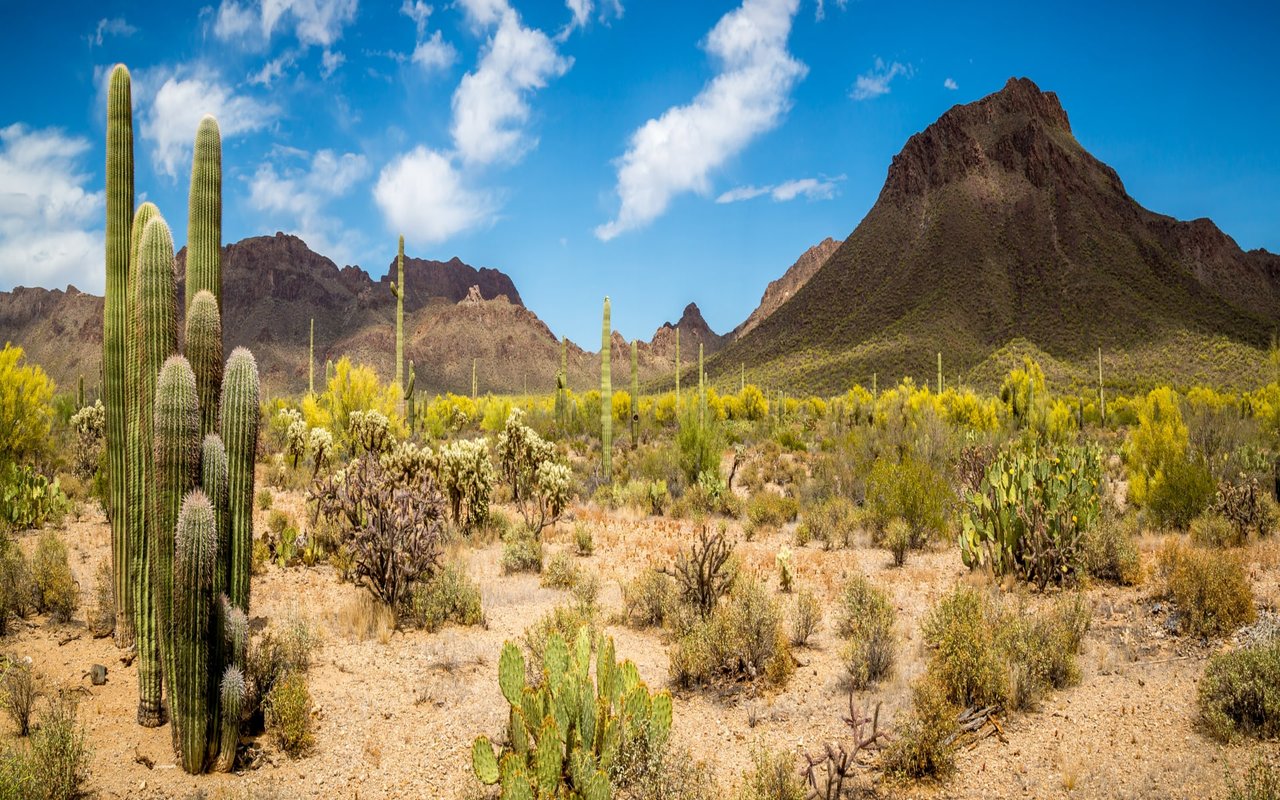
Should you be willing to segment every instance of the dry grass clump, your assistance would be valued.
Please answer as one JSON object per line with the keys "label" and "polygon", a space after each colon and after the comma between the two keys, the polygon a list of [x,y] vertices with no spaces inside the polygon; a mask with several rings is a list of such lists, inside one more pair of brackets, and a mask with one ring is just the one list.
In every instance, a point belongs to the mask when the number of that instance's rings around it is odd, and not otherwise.
{"label": "dry grass clump", "polygon": [[673,616],[676,605],[679,601],[678,592],[675,582],[670,576],[652,567],[647,567],[636,577],[622,586],[625,623],[641,628],[654,627],[663,627]]}
{"label": "dry grass clump", "polygon": [[895,659],[895,639],[893,631],[896,613],[886,594],[864,577],[855,575],[845,585],[837,612],[836,630],[839,635],[848,640],[845,656],[848,683],[851,688],[864,689],[889,676],[892,672]]}
{"label": "dry grass clump", "polygon": [[361,591],[353,595],[335,616],[334,621],[335,632],[348,639],[359,641],[376,640],[384,644],[389,641],[396,625],[396,618],[394,612],[367,592]]}
{"label": "dry grass clump", "polygon": [[543,568],[543,551],[541,541],[522,525],[507,532],[503,537],[504,543],[502,561],[503,574],[510,574],[524,572],[540,573]]}
{"label": "dry grass clump", "polygon": [[447,564],[436,570],[427,580],[416,583],[410,601],[410,620],[430,632],[434,632],[448,622],[466,626],[481,624],[484,619],[479,588],[468,576],[463,566],[459,564]]}
{"label": "dry grass clump", "polygon": [[742,784],[738,796],[738,800],[805,800],[806,790],[793,756],[785,752],[772,751],[763,747],[756,747],[752,753],[752,766],[743,776]]}
{"label": "dry grass clump", "polygon": [[1245,575],[1241,557],[1236,553],[1188,546],[1175,539],[1169,539],[1159,553],[1159,569],[1165,580],[1165,592],[1176,604],[1181,615],[1181,627],[1184,633],[1207,637],[1226,635],[1256,619],[1252,590]]}
{"label": "dry grass clump", "polygon": [[782,631],[782,616],[777,604],[759,580],[747,575],[738,575],[726,599],[715,606],[709,616],[692,621],[680,633],[671,654],[670,675],[674,683],[683,688],[762,679],[774,685],[784,685],[795,667],[786,635]]}
{"label": "dry grass clump", "polygon": [[822,615],[821,605],[813,593],[807,589],[802,589],[797,595],[793,609],[790,632],[792,645],[798,647],[806,646],[809,640],[821,625]]}
{"label": "dry grass clump", "polygon": [[0,676],[3,693],[0,697],[0,703],[15,724],[19,737],[26,737],[30,732],[30,721],[37,693],[34,672],[29,661],[6,655],[3,662],[3,671]]}
{"label": "dry grass clump", "polygon": [[37,613],[46,613],[53,622],[68,622],[79,605],[79,586],[73,577],[69,567],[66,546],[52,530],[45,530],[40,536],[31,563],[31,572],[35,595],[35,606]]}
{"label": "dry grass clump", "polygon": [[795,540],[796,546],[803,546],[812,541],[820,542],[824,550],[829,550],[835,547],[851,547],[854,543],[860,520],[857,508],[850,500],[842,496],[833,496],[816,502],[804,512],[801,523],[797,526]]}
{"label": "dry grass clump", "polygon": [[311,699],[305,674],[299,671],[291,671],[275,684],[266,696],[263,705],[266,729],[274,742],[289,756],[295,758],[305,755],[315,744],[311,714]]}
{"label": "dry grass clump", "polygon": [[1136,541],[1135,521],[1134,517],[1122,518],[1111,515],[1104,515],[1095,525],[1085,531],[1081,545],[1081,565],[1085,572],[1096,579],[1124,586],[1138,585],[1142,577],[1141,559]]}

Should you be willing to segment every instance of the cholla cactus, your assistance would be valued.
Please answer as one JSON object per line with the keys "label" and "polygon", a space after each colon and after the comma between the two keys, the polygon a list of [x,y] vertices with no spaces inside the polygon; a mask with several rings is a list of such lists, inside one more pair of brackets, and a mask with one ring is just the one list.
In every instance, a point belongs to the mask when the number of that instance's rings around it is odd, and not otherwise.
{"label": "cholla cactus", "polygon": [[631,661],[615,662],[613,639],[605,639],[597,654],[594,681],[590,672],[591,638],[586,627],[580,628],[571,650],[557,633],[548,637],[543,662],[543,675],[536,687],[526,683],[524,659],[518,646],[507,641],[499,660],[499,685],[510,707],[508,736],[512,747],[498,754],[487,736],[477,737],[472,748],[472,768],[482,783],[501,786],[501,798],[580,798],[584,800],[606,800],[613,795],[609,775],[633,747],[637,753],[657,753],[668,737],[672,719],[671,696],[665,691],[651,694]]}
{"label": "cholla cactus", "polygon": [[451,514],[454,524],[464,531],[470,531],[487,520],[493,479],[493,469],[485,438],[471,440],[457,440],[441,448],[439,456],[439,484],[449,502]]}
{"label": "cholla cactus", "polygon": [[437,460],[432,450],[426,446],[419,446],[412,442],[402,442],[381,456],[380,460],[388,478],[398,486],[408,486],[417,481],[424,475],[432,475],[436,472]]}
{"label": "cholla cactus", "polygon": [[313,479],[331,458],[334,448],[334,441],[332,433],[324,427],[315,427],[311,429],[308,444],[313,463]]}
{"label": "cholla cactus", "polygon": [[75,473],[82,478],[91,477],[97,470],[105,429],[105,408],[99,399],[94,405],[83,407],[70,418],[70,425],[77,435],[75,454]]}
{"label": "cholla cactus", "polygon": [[779,571],[780,591],[784,593],[790,593],[794,585],[794,572],[792,566],[792,551],[785,543],[776,555],[775,559],[776,565]]}
{"label": "cholla cactus", "polygon": [[292,459],[292,466],[296,469],[299,461],[306,451],[308,440],[308,427],[305,421],[298,418],[290,423],[285,435],[286,445],[285,451]]}
{"label": "cholla cactus", "polygon": [[499,434],[497,450],[503,477],[511,486],[513,498],[530,530],[537,536],[546,525],[552,524],[558,519],[568,502],[570,475],[567,467],[556,462],[554,446],[540,437],[533,429],[523,424],[523,409],[512,409],[503,431]]}
{"label": "cholla cactus", "polygon": [[394,443],[388,418],[378,410],[352,412],[349,417],[348,435],[354,449],[362,449],[369,454],[378,455],[388,450]]}

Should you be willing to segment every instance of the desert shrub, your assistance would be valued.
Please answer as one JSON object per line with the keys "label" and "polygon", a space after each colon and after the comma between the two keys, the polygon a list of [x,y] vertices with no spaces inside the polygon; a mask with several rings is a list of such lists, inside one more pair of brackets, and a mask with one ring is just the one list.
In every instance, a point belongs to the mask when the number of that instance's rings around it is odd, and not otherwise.
{"label": "desert shrub", "polygon": [[911,530],[904,520],[894,518],[887,524],[883,536],[883,543],[890,552],[895,566],[904,566],[908,551],[911,549],[913,541]]}
{"label": "desert shrub", "polygon": [[1244,538],[1240,530],[1223,516],[1215,511],[1210,510],[1199,515],[1191,521],[1189,529],[1191,540],[1199,546],[1211,548],[1227,548],[1241,546],[1244,542]]}
{"label": "desert shrub", "polygon": [[1076,657],[1090,622],[1089,611],[1082,595],[1062,599],[1050,612],[1034,615],[1017,612],[1003,614],[998,633],[998,647],[1007,665],[1007,695],[1005,703],[1010,710],[1033,709],[1048,688],[1062,688],[1079,683],[1080,673]]}
{"label": "desert shrub", "polygon": [[266,511],[271,508],[273,501],[273,495],[269,488],[263,488],[258,490],[256,497],[256,505],[259,510]]}
{"label": "desert shrub", "polygon": [[798,505],[795,499],[783,496],[771,491],[765,490],[752,495],[747,504],[746,513],[749,524],[756,527],[777,528],[795,519],[798,513]]}
{"label": "desert shrub", "polygon": [[793,756],[785,751],[773,751],[761,746],[753,749],[751,768],[745,772],[740,790],[737,796],[738,800],[806,800],[806,790]]}
{"label": "desert shrub", "polygon": [[32,733],[27,756],[35,796],[52,800],[72,800],[85,794],[85,787],[89,779],[91,753],[84,728],[77,721],[78,699],[72,691],[60,691],[52,700]]}
{"label": "desert shrub", "polygon": [[590,529],[584,523],[578,522],[574,528],[574,538],[576,551],[579,556],[591,556],[594,552],[594,546],[593,535]]}
{"label": "desert shrub", "polygon": [[954,499],[951,489],[945,478],[926,461],[907,455],[900,460],[886,455],[876,459],[867,480],[866,506],[877,529],[883,531],[891,519],[902,519],[911,531],[911,547],[921,548],[929,539],[946,534],[948,510]]}
{"label": "desert shrub", "polygon": [[95,571],[94,605],[88,616],[87,621],[94,637],[106,637],[114,631],[116,620],[115,611],[113,575],[109,558],[103,558]]}
{"label": "desert shrub", "polygon": [[277,509],[272,509],[268,515],[267,526],[269,532],[277,536],[281,534],[285,528],[291,524],[291,517],[286,513]]}
{"label": "desert shrub", "polygon": [[311,698],[305,675],[299,671],[290,672],[275,684],[265,698],[263,705],[266,729],[273,741],[289,756],[295,758],[305,755],[314,744],[313,726],[311,716]]}
{"label": "desert shrub", "polygon": [[1189,459],[1174,459],[1167,463],[1150,486],[1146,504],[1154,525],[1186,530],[1193,519],[1202,513],[1215,498],[1216,483],[1207,463],[1199,456]]}
{"label": "desert shrub", "polygon": [[667,747],[621,748],[610,775],[611,781],[617,791],[614,796],[620,800],[718,800],[722,796],[712,771],[705,763],[697,760],[685,749],[672,746],[668,743]]}
{"label": "desert shrub", "polygon": [[951,593],[942,598],[930,612],[923,624],[923,639],[930,651],[928,669],[946,689],[950,701],[962,707],[1001,703],[1007,694],[1006,671],[997,647],[997,634],[999,630],[999,612],[993,601],[977,590],[966,586],[959,586]]}
{"label": "desert shrub", "polygon": [[1044,589],[1049,582],[1062,583],[1073,579],[1080,566],[1080,551],[1085,532],[1096,522],[1100,509],[1101,458],[1096,447],[1059,446],[1055,447],[1033,444],[1007,447],[989,466],[978,491],[967,493],[960,537],[962,559],[968,567],[988,566],[998,575],[1014,573]]}
{"label": "desert shrub", "polygon": [[678,601],[678,589],[672,576],[650,567],[644,569],[635,578],[623,585],[622,589],[624,613],[627,622],[638,627],[662,627],[673,612],[673,608]]}
{"label": "desert shrub", "polygon": [[580,571],[573,559],[567,552],[558,552],[545,566],[542,571],[541,586],[549,588],[569,590],[575,587],[580,579]]}
{"label": "desert shrub", "polygon": [[759,581],[750,577],[738,576],[726,602],[716,605],[709,617],[693,623],[679,636],[671,655],[670,671],[673,682],[684,688],[726,682],[763,680],[776,685],[783,685],[795,668],[787,640],[781,629],[781,614],[773,599]]}
{"label": "desert shrub", "polygon": [[1276,523],[1274,506],[1265,490],[1261,488],[1257,480],[1241,475],[1237,481],[1219,481],[1212,509],[1226,520],[1236,530],[1238,541],[1243,542],[1251,535],[1261,538],[1267,535]]}
{"label": "desert shrub", "polygon": [[811,591],[803,589],[797,595],[791,618],[791,644],[798,647],[805,646],[821,624],[822,612],[820,603]]}
{"label": "desert shrub", "polygon": [[35,587],[29,563],[16,543],[0,532],[0,634],[7,633],[10,616],[24,617],[34,610],[35,598]]}
{"label": "desert shrub", "polygon": [[676,437],[679,467],[688,485],[696,484],[703,473],[718,474],[720,466],[723,444],[717,427],[713,424],[699,423],[696,413],[688,413],[682,418]]}
{"label": "desert shrub", "polygon": [[23,349],[6,342],[0,353],[0,465],[14,463],[32,463],[48,451],[53,418],[52,404],[54,384],[39,365],[23,363],[25,359]]}
{"label": "desert shrub", "polygon": [[848,682],[852,688],[863,689],[890,675],[894,666],[896,644],[893,630],[896,614],[886,594],[864,577],[856,575],[848,580],[842,593],[836,619],[836,632],[847,641],[845,656]]}
{"label": "desert shrub", "polygon": [[62,490],[58,478],[50,480],[30,465],[4,462],[0,459],[0,529],[24,530],[42,527],[46,524],[59,522],[69,507],[69,503]]}
{"label": "desert shrub", "polygon": [[1245,774],[1243,784],[1237,784],[1233,778],[1229,779],[1227,800],[1280,800],[1280,770],[1270,764],[1260,755],[1255,760]]}
{"label": "desert shrub", "polygon": [[502,567],[505,574],[528,572],[540,573],[543,568],[543,550],[541,541],[525,528],[521,526],[510,531],[503,537],[504,541]]}
{"label": "desert shrub", "polygon": [[1104,515],[1097,523],[1086,531],[1081,546],[1081,564],[1085,572],[1095,578],[1124,586],[1136,585],[1141,579],[1141,560],[1134,534],[1131,530],[1133,519],[1123,519],[1110,515]]}
{"label": "desert shrub", "polygon": [[434,632],[447,622],[465,626],[480,624],[483,620],[480,589],[469,577],[461,564],[445,564],[424,581],[420,582],[414,587],[411,604],[413,620],[428,631]]}
{"label": "desert shrub", "polygon": [[471,440],[456,440],[442,447],[439,454],[439,481],[441,489],[448,500],[451,518],[456,526],[464,532],[471,532],[483,525],[489,516],[493,477],[493,469],[489,456],[486,440],[482,438]]}
{"label": "desert shrub", "polygon": [[51,620],[58,622],[68,622],[79,605],[79,587],[72,576],[68,562],[66,547],[52,530],[46,530],[40,536],[31,563],[31,571],[35,594],[36,612],[48,614]]}
{"label": "desert shrub", "polygon": [[400,610],[414,583],[430,576],[436,567],[441,550],[444,503],[430,474],[419,475],[414,483],[398,484],[389,479],[385,468],[377,457],[354,460],[344,471],[317,479],[309,492],[309,499],[316,502],[318,514],[344,528],[344,545],[350,549],[357,579],[364,581],[375,595],[392,609]]}
{"label": "desert shrub", "polygon": [[1152,390],[1138,405],[1137,424],[1130,431],[1125,447],[1125,456],[1129,477],[1129,498],[1141,507],[1147,505],[1151,495],[1162,481],[1170,465],[1188,460],[1189,440],[1188,428],[1183,421],[1178,394],[1166,386]]}
{"label": "desert shrub", "polygon": [[1210,659],[1199,685],[1198,703],[1201,719],[1210,733],[1220,740],[1231,741],[1244,736],[1270,740],[1280,735],[1280,693],[1275,690],[1280,684],[1280,640],[1274,639],[1262,645],[1217,653]]}
{"label": "desert shrub", "polygon": [[1162,549],[1159,555],[1160,570],[1165,579],[1165,594],[1172,598],[1180,613],[1181,628],[1185,633],[1207,637],[1226,635],[1255,619],[1252,590],[1245,575],[1240,557],[1235,553],[1189,547],[1172,538]]}
{"label": "desert shrub", "polygon": [[41,792],[37,785],[32,763],[24,749],[15,745],[10,745],[0,752],[0,797],[16,800],[36,800],[41,797]]}
{"label": "desert shrub", "polygon": [[28,661],[11,656],[6,656],[3,661],[0,679],[3,693],[0,697],[0,703],[15,725],[19,736],[27,736],[30,731],[30,722],[36,696],[35,678],[32,666]]}
{"label": "desert shrub", "polygon": [[719,599],[729,591],[734,582],[736,573],[732,560],[733,544],[725,538],[723,528],[712,536],[704,525],[697,540],[689,548],[677,555],[674,570],[668,573],[675,579],[681,599],[697,610],[703,618],[709,615]]}
{"label": "desert shrub", "polygon": [[848,499],[837,494],[819,501],[803,513],[801,522],[796,531],[796,544],[801,547],[811,541],[821,542],[824,550],[829,550],[835,547],[851,547],[858,524],[858,515],[856,506]]}
{"label": "desert shrub", "polygon": [[885,751],[880,764],[887,775],[913,779],[947,776],[953,769],[954,763],[952,743],[956,729],[956,720],[960,710],[954,702],[947,687],[933,675],[926,674],[913,685],[911,709],[904,722],[897,727],[896,736]]}
{"label": "desert shrub", "polygon": [[310,667],[312,651],[316,645],[316,640],[307,623],[300,618],[294,617],[278,628],[270,628],[251,641],[248,649],[244,671],[248,693],[242,712],[245,717],[251,717],[261,710],[263,702],[275,686],[289,674],[306,672]]}

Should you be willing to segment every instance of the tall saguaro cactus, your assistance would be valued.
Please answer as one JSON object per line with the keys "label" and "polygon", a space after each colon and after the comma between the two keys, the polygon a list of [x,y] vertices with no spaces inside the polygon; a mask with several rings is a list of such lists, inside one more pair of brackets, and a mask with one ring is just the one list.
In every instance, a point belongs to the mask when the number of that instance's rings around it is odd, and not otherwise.
{"label": "tall saguaro cactus", "polygon": [[111,72],[107,111],[106,214],[106,282],[103,327],[103,391],[107,434],[108,486],[111,531],[114,603],[116,618],[115,642],[118,646],[127,647],[133,642],[132,620],[133,610],[129,604],[128,569],[129,558],[127,481],[126,341],[130,327],[127,316],[129,297],[128,279],[134,196],[131,79],[126,67],[120,63]]}
{"label": "tall saguaro cactus", "polygon": [[201,424],[200,429],[202,435],[218,431],[218,406],[222,380],[222,338],[221,317],[217,301],[213,293],[206,289],[200,289],[188,303],[186,323],[186,342],[185,353],[196,376],[200,404]]}
{"label": "tall saguaro cactus", "polygon": [[220,632],[216,627],[214,613],[214,583],[218,556],[216,522],[213,506],[200,488],[187,493],[182,504],[176,526],[173,583],[173,622],[172,629],[175,670],[171,682],[171,707],[180,737],[179,756],[186,771],[193,774],[203,772],[214,730],[209,707],[211,703],[211,666],[215,666],[213,643]]}
{"label": "tall saguaro cactus", "polygon": [[[221,280],[221,144],[219,127],[213,116],[205,115],[200,121],[195,138],[189,198],[188,246],[186,268],[186,309],[188,313],[200,290],[210,290],[220,309],[222,303]],[[217,360],[221,362],[221,342]]]}
{"label": "tall saguaro cactus", "polygon": [[601,362],[601,414],[602,436],[602,478],[608,483],[612,483],[611,455],[612,447],[612,395],[610,365],[611,328],[610,313],[610,300],[607,295],[604,299],[603,312]]}
{"label": "tall saguaro cactus", "polygon": [[256,362],[252,354],[244,348],[236,348],[228,359],[223,381],[221,407],[221,428],[228,464],[227,526],[229,539],[227,593],[232,604],[247,613],[250,593],[249,577],[252,554],[253,523],[254,461],[257,442],[259,411],[259,380]]}
{"label": "tall saguaro cactus", "polygon": [[396,316],[395,359],[395,385],[400,388],[403,393],[405,387],[403,374],[404,354],[403,321],[405,288],[404,267],[404,238],[402,234],[399,238],[397,262],[397,280],[391,283],[391,292],[397,299]]}

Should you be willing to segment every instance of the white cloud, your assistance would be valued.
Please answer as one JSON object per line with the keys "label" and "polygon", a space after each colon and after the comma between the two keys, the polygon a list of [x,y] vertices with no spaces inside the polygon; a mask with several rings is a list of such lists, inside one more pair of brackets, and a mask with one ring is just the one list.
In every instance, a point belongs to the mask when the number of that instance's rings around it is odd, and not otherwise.
{"label": "white cloud", "polygon": [[[361,238],[356,232],[344,229],[341,221],[324,213],[326,206],[333,200],[344,195],[357,183],[369,174],[369,164],[363,155],[347,153],[340,156],[327,149],[316,152],[306,168],[290,167],[279,170],[271,163],[261,163],[250,182],[249,204],[254,209],[276,215],[267,221],[267,228],[277,227],[299,235],[313,250],[329,257],[339,264],[352,263]],[[282,148],[277,152],[288,157],[306,157],[307,153],[289,148]]]}
{"label": "white cloud", "polygon": [[342,52],[332,51],[325,49],[322,56],[322,64],[321,75],[323,79],[327,79],[345,62],[346,58]]}
{"label": "white cloud", "polygon": [[953,78],[949,77],[944,80],[944,88],[948,89],[953,91],[958,89],[958,84]]}
{"label": "white cloud", "polygon": [[374,190],[374,197],[392,231],[403,233],[407,239],[420,244],[438,243],[456,234],[491,222],[494,205],[492,198],[465,186],[462,176],[445,155],[421,145],[389,163],[381,172]]}
{"label": "white cloud", "polygon": [[359,0],[259,0],[242,3],[237,0],[222,0],[217,13],[214,30],[216,37],[225,40],[246,40],[246,36],[256,25],[261,41],[268,40],[278,26],[289,27],[301,44],[330,47],[340,38],[346,25],[354,20]]}
{"label": "white cloud", "polygon": [[431,37],[419,42],[412,55],[412,61],[417,64],[425,71],[446,70],[456,62],[458,54],[453,45],[442,40],[442,31],[436,30]]}
{"label": "white cloud", "polygon": [[876,58],[873,69],[857,77],[850,96],[856,100],[864,100],[874,98],[889,93],[891,81],[899,75],[910,77],[913,73],[912,65],[905,65],[895,61],[891,64],[886,64],[881,58]]}
{"label": "white cloud", "polygon": [[137,28],[129,23],[122,17],[100,19],[93,34],[85,37],[91,46],[102,46],[107,35],[128,37],[137,32]]}
{"label": "white cloud", "polygon": [[0,129],[0,289],[20,285],[59,288],[71,283],[86,291],[102,292],[105,279],[102,268],[104,237],[101,228],[105,193],[84,188],[91,176],[82,170],[81,162],[91,146],[87,139],[67,136],[57,129],[31,130],[19,122]]}
{"label": "white cloud", "polygon": [[496,19],[498,25],[476,69],[464,76],[453,96],[453,120],[451,132],[457,151],[466,162],[476,164],[517,160],[537,142],[528,140],[522,129],[530,114],[528,94],[546,85],[549,79],[562,75],[572,66],[572,59],[560,56],[550,38],[540,30],[524,27],[515,11],[503,0],[459,0],[477,24],[486,25]]}
{"label": "white cloud", "polygon": [[404,0],[400,12],[409,17],[415,22],[418,38],[421,39],[425,34],[429,18],[433,11],[433,7],[420,0]]}
{"label": "white cloud", "polygon": [[223,141],[244,133],[267,127],[277,112],[276,108],[248,97],[237,96],[213,74],[182,78],[175,75],[168,76],[156,92],[150,106],[141,114],[141,136],[153,144],[152,159],[157,171],[173,178],[177,177],[185,160],[189,158],[198,122],[204,114],[211,114],[217,118]]}
{"label": "white cloud", "polygon": [[267,87],[282,76],[285,69],[294,63],[294,55],[290,53],[285,53],[267,62],[258,72],[250,74],[247,78],[249,84]]}
{"label": "white cloud", "polygon": [[720,19],[708,35],[703,47],[719,62],[720,72],[688,105],[672,107],[659,118],[650,120],[632,134],[627,152],[618,161],[617,191],[622,203],[616,219],[595,228],[595,235],[605,242],[626,231],[641,227],[663,214],[674,195],[690,191],[705,194],[709,189],[709,173],[743,150],[753,139],[776,126],[790,106],[789,92],[808,70],[787,51],[786,43],[799,0],[744,0],[743,5]]}
{"label": "white cloud", "polygon": [[[817,0],[815,12],[815,20],[822,21],[825,17],[825,9],[824,0]],[[847,0],[836,0],[838,6],[843,12],[847,5]]]}
{"label": "white cloud", "polygon": [[830,199],[835,196],[837,182],[844,180],[844,175],[829,179],[807,178],[790,180],[779,184],[760,187],[748,185],[734,188],[726,191],[717,197],[716,201],[719,205],[753,199],[765,195],[770,195],[775,202],[786,202],[802,196],[810,200],[821,200]]}

